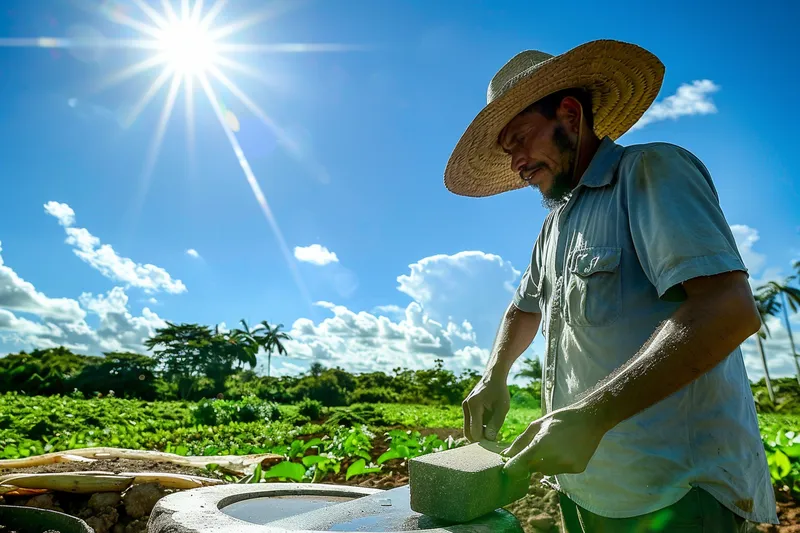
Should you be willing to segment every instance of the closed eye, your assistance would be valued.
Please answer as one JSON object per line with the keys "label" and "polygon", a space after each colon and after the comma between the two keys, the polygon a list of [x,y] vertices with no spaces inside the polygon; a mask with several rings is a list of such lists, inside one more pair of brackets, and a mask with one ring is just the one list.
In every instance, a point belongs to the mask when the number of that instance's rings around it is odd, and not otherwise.
{"label": "closed eye", "polygon": [[512,151],[515,147],[520,145],[523,139],[517,132],[510,140],[509,145],[511,147],[507,148],[502,141],[500,144],[503,151],[506,155],[511,155]]}

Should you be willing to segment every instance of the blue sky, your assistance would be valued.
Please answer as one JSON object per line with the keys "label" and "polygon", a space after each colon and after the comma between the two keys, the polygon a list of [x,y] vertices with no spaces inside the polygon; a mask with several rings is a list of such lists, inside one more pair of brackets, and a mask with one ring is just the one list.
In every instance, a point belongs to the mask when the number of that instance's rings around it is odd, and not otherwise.
{"label": "blue sky", "polygon": [[[574,2],[569,6],[526,2],[320,1],[276,3],[230,0],[212,24],[216,28],[261,14],[267,15],[222,40],[233,43],[340,43],[354,49],[300,53],[229,52],[225,55],[246,66],[250,74],[221,66],[226,75],[283,133],[277,134],[224,84],[212,80],[219,104],[274,214],[291,261],[261,209],[211,104],[197,82],[193,92],[194,129],[188,128],[185,93],[180,89],[157,154],[152,149],[171,83],[163,85],[131,125],[124,121],[162,70],[159,66],[108,87],[102,83],[119,70],[153,56],[152,50],[93,47],[75,49],[10,46],[0,47],[0,136],[0,167],[5,193],[0,196],[0,353],[63,344],[94,355],[110,349],[141,349],[141,341],[165,320],[234,326],[240,320],[281,322],[293,334],[289,357],[274,361],[276,373],[301,372],[313,360],[354,370],[428,367],[439,356],[454,370],[483,367],[500,316],[525,265],[545,214],[537,192],[524,190],[485,199],[458,198],[445,191],[441,177],[450,150],[484,102],[488,80],[505,61],[524,48],[559,54],[587,40],[609,38],[634,42],[654,52],[667,65],[663,88],[646,122],[620,139],[622,145],[665,140],[689,148],[708,165],[754,281],[789,274],[791,261],[800,258],[800,166],[792,155],[799,112],[790,91],[799,84],[792,29],[799,10],[792,2],[766,2],[722,9],[690,3]],[[28,37],[133,39],[141,36],[119,20],[150,21],[133,1],[41,0],[33,3],[7,0],[0,17],[0,44]],[[771,351],[776,374],[791,373],[783,329],[776,323]],[[754,350],[744,345],[751,378],[761,373]]]}

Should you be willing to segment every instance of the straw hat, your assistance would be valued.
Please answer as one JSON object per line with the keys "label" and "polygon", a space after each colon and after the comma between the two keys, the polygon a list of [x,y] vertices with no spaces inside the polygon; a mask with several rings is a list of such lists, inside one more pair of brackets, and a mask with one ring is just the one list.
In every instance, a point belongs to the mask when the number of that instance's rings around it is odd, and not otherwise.
{"label": "straw hat", "polygon": [[484,197],[528,186],[511,168],[509,157],[498,144],[499,133],[516,115],[533,103],[550,94],[568,88],[584,88],[591,94],[595,133],[601,139],[606,136],[616,139],[636,123],[655,99],[660,89],[664,73],[664,66],[653,54],[636,45],[610,40],[598,40],[581,45],[561,55],[555,56],[539,51],[523,51],[506,63],[491,80],[487,93],[487,104],[470,124],[458,142],[449,159],[444,174],[444,184],[450,191],[463,196]]}

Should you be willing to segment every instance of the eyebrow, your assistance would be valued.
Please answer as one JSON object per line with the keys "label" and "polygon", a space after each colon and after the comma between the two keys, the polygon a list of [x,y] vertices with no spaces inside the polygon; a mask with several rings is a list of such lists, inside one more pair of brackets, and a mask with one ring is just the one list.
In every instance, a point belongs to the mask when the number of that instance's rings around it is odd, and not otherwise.
{"label": "eyebrow", "polygon": [[503,142],[506,135],[508,126],[505,126],[500,132],[498,136],[497,143],[500,147],[502,151],[508,155],[510,155],[510,150],[509,150],[504,146]]}

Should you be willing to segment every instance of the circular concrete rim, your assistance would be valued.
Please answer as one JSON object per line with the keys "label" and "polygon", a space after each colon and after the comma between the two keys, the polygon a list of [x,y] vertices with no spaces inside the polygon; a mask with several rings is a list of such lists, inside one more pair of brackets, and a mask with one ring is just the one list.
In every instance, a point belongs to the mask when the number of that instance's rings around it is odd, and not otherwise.
{"label": "circular concrete rim", "polygon": [[[354,486],[305,483],[260,483],[258,484],[235,484],[211,486],[172,493],[160,499],[152,510],[148,524],[147,533],[320,533],[309,530],[290,530],[246,522],[223,513],[221,508],[246,499],[287,495],[357,497],[366,496],[385,491],[376,489]],[[467,524],[456,524],[443,528],[420,529],[420,533],[467,533],[486,530]],[[341,533],[358,533],[356,530]]]}
{"label": "circular concrete rim", "polygon": [[[172,493],[160,499],[153,508],[148,523],[148,533],[167,531],[185,533],[220,533],[224,532],[249,533],[282,533],[289,530],[250,523],[225,514],[221,508],[246,499],[287,495],[350,497],[360,497],[380,492],[382,490],[360,487],[305,483],[260,483],[258,484],[236,484],[212,486]],[[302,533],[293,529],[293,533]]]}

